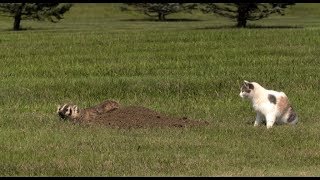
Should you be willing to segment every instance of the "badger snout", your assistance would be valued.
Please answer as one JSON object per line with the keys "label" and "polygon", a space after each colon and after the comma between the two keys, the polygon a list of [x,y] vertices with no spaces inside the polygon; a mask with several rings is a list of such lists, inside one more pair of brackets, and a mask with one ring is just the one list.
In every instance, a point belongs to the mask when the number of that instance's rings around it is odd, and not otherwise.
{"label": "badger snout", "polygon": [[64,113],[60,112],[57,114],[63,119],[67,118],[66,117],[66,115]]}

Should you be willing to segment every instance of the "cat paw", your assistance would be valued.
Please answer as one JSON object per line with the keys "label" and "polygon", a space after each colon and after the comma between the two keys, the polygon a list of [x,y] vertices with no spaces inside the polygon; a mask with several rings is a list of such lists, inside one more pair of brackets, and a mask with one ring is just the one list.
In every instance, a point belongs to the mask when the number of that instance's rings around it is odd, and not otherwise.
{"label": "cat paw", "polygon": [[267,129],[273,128],[272,127],[272,125],[267,125]]}

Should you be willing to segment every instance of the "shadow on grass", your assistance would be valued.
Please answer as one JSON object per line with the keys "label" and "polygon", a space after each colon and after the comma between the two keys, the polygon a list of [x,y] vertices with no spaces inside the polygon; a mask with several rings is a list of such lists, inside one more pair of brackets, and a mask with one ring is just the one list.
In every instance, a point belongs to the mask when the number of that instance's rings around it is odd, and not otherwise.
{"label": "shadow on grass", "polygon": [[231,26],[232,25],[226,26],[228,25],[225,25],[221,26],[213,26],[198,28],[194,28],[197,30],[214,29],[301,29],[304,27],[300,26],[295,26],[283,25],[271,26],[255,25],[248,25],[247,27],[243,28],[239,28],[233,25]]}
{"label": "shadow on grass", "polygon": [[123,19],[119,21],[140,21],[144,22],[142,21],[158,22],[189,22],[198,21],[202,21],[204,20],[196,19],[188,19],[184,18],[178,19],[167,19],[163,21],[161,21],[157,19],[148,18],[145,18],[141,19]]}
{"label": "shadow on grass", "polygon": [[22,27],[18,30],[13,30],[13,28],[8,28],[0,30],[3,32],[21,32],[29,30],[34,30],[37,28],[27,27]]}
{"label": "shadow on grass", "polygon": [[47,27],[24,27],[26,28],[22,28],[18,30],[14,30],[11,28],[1,29],[0,32],[17,32],[32,31],[47,31],[62,30],[60,29],[64,30],[68,30],[67,28],[63,27],[53,27],[55,28]]}
{"label": "shadow on grass", "polygon": [[19,32],[29,30],[28,28],[21,28],[18,30],[14,30],[11,28],[8,28],[4,29],[0,30],[0,31],[5,32]]}
{"label": "shadow on grass", "polygon": [[[299,26],[295,25],[292,26],[288,25],[277,25],[273,26],[253,25],[249,25],[245,28],[239,28],[234,25],[219,25],[217,26],[210,26],[206,27],[192,28],[195,30],[208,30],[213,29],[211,30],[218,29],[216,30],[221,29],[300,29],[304,28],[303,26]],[[24,27],[19,30],[13,30],[12,28],[8,28],[0,30],[0,32],[18,32],[30,30],[30,31],[45,30],[52,30],[67,29],[64,27],[53,27],[55,28],[47,27],[39,27],[35,28],[31,27]],[[168,19],[165,21],[160,21],[156,19],[147,19],[143,18],[145,19],[123,19],[119,21],[139,21],[144,22],[142,21],[157,22],[189,22],[198,21],[202,21],[204,20],[196,19]]]}

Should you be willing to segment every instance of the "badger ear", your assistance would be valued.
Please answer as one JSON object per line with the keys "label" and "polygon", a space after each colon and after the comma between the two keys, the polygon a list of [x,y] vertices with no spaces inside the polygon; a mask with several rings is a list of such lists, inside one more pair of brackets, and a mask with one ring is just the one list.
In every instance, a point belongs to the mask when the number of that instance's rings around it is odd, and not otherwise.
{"label": "badger ear", "polygon": [[79,113],[79,109],[77,105],[75,105],[74,104],[73,109],[76,113]]}
{"label": "badger ear", "polygon": [[61,108],[61,105],[57,105],[57,114]]}

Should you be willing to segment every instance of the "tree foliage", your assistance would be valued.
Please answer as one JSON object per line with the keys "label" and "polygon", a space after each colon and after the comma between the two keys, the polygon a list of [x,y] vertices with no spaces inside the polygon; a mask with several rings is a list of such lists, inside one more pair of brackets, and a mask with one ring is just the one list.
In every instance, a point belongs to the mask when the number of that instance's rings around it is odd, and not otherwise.
{"label": "tree foliage", "polygon": [[20,21],[23,20],[29,19],[36,20],[46,20],[46,19],[52,22],[57,22],[62,19],[63,19],[63,14],[68,11],[71,8],[72,4],[68,3],[0,3],[0,14],[5,16],[9,16],[14,18],[13,30],[20,30]]}
{"label": "tree foliage", "polygon": [[237,27],[246,27],[247,21],[253,21],[265,18],[272,14],[276,13],[282,15],[284,15],[284,11],[288,6],[289,5],[294,5],[294,3],[205,3],[207,4],[203,4],[203,8],[201,8],[204,13],[215,13],[221,16],[223,16],[231,19],[235,19],[237,22]]}
{"label": "tree foliage", "polygon": [[157,17],[159,21],[165,21],[167,15],[184,11],[185,12],[191,13],[192,10],[196,8],[197,4],[195,3],[124,3],[125,6],[122,6],[121,9],[124,10],[134,11],[141,12],[151,17]]}

